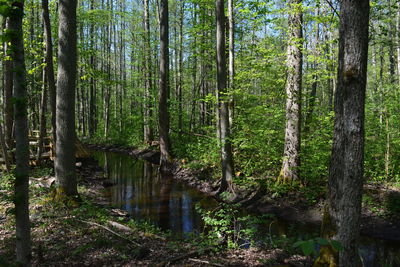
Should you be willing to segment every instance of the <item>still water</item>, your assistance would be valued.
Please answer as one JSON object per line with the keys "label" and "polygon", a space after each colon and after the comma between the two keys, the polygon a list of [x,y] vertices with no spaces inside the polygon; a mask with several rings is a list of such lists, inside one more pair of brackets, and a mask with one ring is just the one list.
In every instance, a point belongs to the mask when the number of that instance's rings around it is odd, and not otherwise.
{"label": "still water", "polygon": [[167,177],[161,177],[156,166],[142,160],[137,160],[130,156],[111,152],[93,152],[93,156],[99,161],[99,165],[103,168],[107,178],[116,185],[110,187],[108,192],[111,205],[121,209],[127,211],[132,218],[148,221],[158,226],[163,230],[171,231],[172,234],[179,235],[185,235],[191,233],[201,232],[203,227],[202,219],[195,207],[197,203],[203,208],[208,208],[212,206],[216,206],[216,202],[212,199],[185,185]]}
{"label": "still water", "polygon": [[[128,155],[110,152],[93,151],[92,155],[98,160],[99,164],[104,170],[106,177],[115,185],[108,188],[110,205],[127,211],[132,218],[148,221],[164,230],[170,231],[174,236],[184,236],[188,234],[202,232],[204,228],[202,219],[196,208],[196,204],[200,205],[202,209],[209,210],[213,209],[218,205],[214,200],[185,185],[170,178],[160,176],[155,165],[142,160],[138,160]],[[363,237],[360,246],[360,253],[365,267],[400,267],[400,242],[383,240]],[[270,236],[272,241],[278,237],[288,237],[306,239],[316,236],[320,229],[313,226],[298,223],[294,224],[279,220],[273,220],[264,224],[260,229],[260,236]]]}

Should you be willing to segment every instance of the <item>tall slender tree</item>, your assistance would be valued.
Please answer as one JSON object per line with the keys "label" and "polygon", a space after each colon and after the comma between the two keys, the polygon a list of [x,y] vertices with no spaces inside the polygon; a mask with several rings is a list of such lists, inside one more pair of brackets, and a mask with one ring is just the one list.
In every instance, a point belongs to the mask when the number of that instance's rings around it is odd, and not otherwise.
{"label": "tall slender tree", "polygon": [[24,1],[14,1],[11,5],[11,10],[9,20],[11,33],[11,40],[13,67],[14,104],[16,152],[15,187],[15,195],[14,199],[15,205],[16,231],[16,251],[17,261],[24,266],[30,266],[31,252],[30,226],[29,215],[29,149],[28,132],[27,109],[27,95],[26,72],[24,52],[22,21],[24,12]]}
{"label": "tall slender tree", "polygon": [[58,48],[58,57],[57,96],[56,100],[57,104],[56,117],[56,153],[55,166],[56,182],[59,194],[70,196],[77,195],[77,184],[75,170],[75,105],[76,68],[77,31],[76,16],[77,0],[61,0],[59,4],[59,22],[58,33],[59,37]]}
{"label": "tall slender tree", "polygon": [[145,83],[144,104],[144,141],[148,142],[149,141],[153,140],[153,131],[151,123],[152,111],[152,100],[151,96],[152,82],[151,54],[150,35],[150,30],[149,7],[149,0],[144,0],[143,14],[144,28],[144,45],[145,49],[144,54],[144,72],[145,80],[144,78]]}
{"label": "tall slender tree", "polygon": [[299,180],[300,154],[300,138],[301,104],[302,78],[302,45],[303,41],[302,26],[302,0],[288,0],[288,7],[289,11],[288,20],[288,37],[287,60],[287,69],[286,92],[287,96],[286,105],[286,116],[285,139],[283,162],[281,171],[277,181],[279,183],[290,183],[294,180]]}
{"label": "tall slender tree", "polygon": [[224,0],[216,0],[216,23],[217,27],[216,31],[217,47],[216,46],[217,54],[216,62],[217,66],[217,81],[219,117],[221,148],[222,177],[219,192],[227,191],[234,193],[233,185],[234,165],[231,141],[229,119],[229,97],[227,93],[227,80],[226,57],[225,28],[225,17]]}
{"label": "tall slender tree", "polygon": [[229,75],[229,89],[230,93],[229,114],[229,122],[232,127],[233,122],[234,112],[234,100],[233,96],[234,84],[234,79],[235,71],[234,67],[235,61],[234,63],[235,57],[234,59],[235,42],[234,37],[235,33],[234,24],[234,0],[228,0],[228,17],[229,39],[229,61],[228,65]]}
{"label": "tall slender tree", "polygon": [[44,28],[45,54],[45,64],[46,64],[45,68],[46,78],[49,94],[50,102],[51,118],[52,134],[54,144],[56,141],[56,88],[54,72],[53,55],[53,49],[51,29],[50,18],[49,13],[48,0],[42,0],[42,13]]}
{"label": "tall slender tree", "polygon": [[338,84],[335,96],[335,116],[333,145],[329,179],[329,210],[333,228],[337,231],[334,238],[342,243],[344,249],[339,252],[339,266],[362,266],[357,248],[360,225],[361,203],[364,170],[363,166],[364,156],[364,112],[367,69],[368,47],[369,0],[343,0],[341,2],[340,15]]}
{"label": "tall slender tree", "polygon": [[168,26],[169,28],[168,7],[168,0],[161,0],[160,3],[160,67],[159,90],[159,127],[160,149],[161,154],[160,161],[160,170],[163,172],[168,172],[170,168],[172,161],[172,157],[170,153],[169,124],[170,125],[168,108],[169,86],[169,39],[168,35],[169,33]]}
{"label": "tall slender tree", "polygon": [[[4,119],[5,139],[8,150],[12,150],[14,145],[13,132],[13,106],[12,101],[13,89],[13,85],[12,62],[10,58],[6,58],[3,63],[4,87]],[[8,42],[4,42],[4,53],[7,57],[11,55],[11,50]],[[5,30],[10,29],[10,18],[5,17]]]}

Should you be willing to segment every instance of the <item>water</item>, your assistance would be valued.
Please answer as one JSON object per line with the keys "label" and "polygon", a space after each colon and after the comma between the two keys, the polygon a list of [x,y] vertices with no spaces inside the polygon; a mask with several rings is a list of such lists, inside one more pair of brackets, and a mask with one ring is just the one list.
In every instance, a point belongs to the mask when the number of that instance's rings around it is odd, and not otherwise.
{"label": "water", "polygon": [[[189,234],[203,232],[204,225],[200,215],[196,210],[195,205],[199,203],[202,209],[209,210],[213,209],[218,205],[214,200],[185,185],[170,178],[160,176],[156,167],[145,161],[136,159],[128,155],[109,152],[93,151],[92,155],[99,161],[99,165],[104,169],[106,177],[115,184],[108,190],[110,205],[127,211],[133,219],[149,221],[164,230],[170,231],[174,235],[183,237]],[[360,246],[360,254],[366,267],[385,266],[400,266],[400,242],[383,240],[363,237]],[[259,236],[270,236],[273,243],[278,237],[287,237],[308,239],[318,235],[319,229],[311,225],[296,223],[289,223],[282,220],[273,220],[262,225]]]}
{"label": "water", "polygon": [[195,207],[197,203],[204,208],[217,205],[215,201],[182,183],[176,182],[171,178],[167,177],[161,177],[157,170],[157,167],[143,160],[137,160],[130,156],[122,154],[107,152],[93,152],[94,157],[99,161],[99,165],[103,168],[107,177],[115,186],[110,187],[108,192],[111,205],[121,209],[127,211],[132,218],[149,221],[164,230],[167,230],[176,235],[185,235],[191,233],[201,232],[203,229],[203,222]]}

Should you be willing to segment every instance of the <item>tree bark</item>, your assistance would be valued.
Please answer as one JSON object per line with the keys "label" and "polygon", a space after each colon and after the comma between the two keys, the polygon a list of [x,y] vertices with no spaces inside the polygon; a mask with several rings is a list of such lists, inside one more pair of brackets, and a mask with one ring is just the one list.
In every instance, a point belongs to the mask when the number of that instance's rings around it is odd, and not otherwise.
{"label": "tree bark", "polygon": [[[312,82],[310,94],[307,107],[305,122],[304,127],[304,131],[306,134],[309,132],[315,105],[316,96],[318,84],[318,63],[319,51],[318,53],[319,45],[319,37],[320,33],[319,28],[320,27],[319,23],[316,23],[315,45],[314,52],[314,56],[315,58],[313,64],[313,68],[315,73],[313,75],[313,82]],[[319,15],[319,8],[317,8],[316,13],[317,18]]]}
{"label": "tree bark", "polygon": [[44,150],[44,140],[47,135],[46,128],[46,122],[47,102],[47,90],[46,77],[45,69],[43,69],[43,82],[41,95],[40,114],[40,121],[39,126],[40,124],[39,136],[37,152],[36,160],[38,165],[41,164],[41,157]]}
{"label": "tree bark", "polygon": [[217,27],[216,31],[217,47],[217,62],[216,60],[217,68],[217,88],[218,92],[219,114],[221,149],[222,177],[219,192],[227,191],[234,194],[233,184],[234,166],[231,141],[229,119],[229,98],[227,94],[227,78],[225,36],[225,23],[224,0],[216,0],[216,23]]}
{"label": "tree bark", "polygon": [[180,4],[179,27],[179,38],[178,36],[179,45],[178,76],[177,80],[178,84],[177,86],[178,106],[178,127],[180,133],[183,129],[183,105],[182,101],[183,101],[182,89],[183,83],[182,85],[183,79],[183,39],[184,7],[184,2],[183,0]]}
{"label": "tree bark", "polygon": [[3,125],[0,124],[0,143],[2,156],[5,164],[6,171],[9,172],[11,170],[10,165],[10,163],[8,157],[8,152],[5,140],[3,128]]}
{"label": "tree bark", "polygon": [[77,39],[76,16],[77,0],[61,0],[59,3],[59,23],[58,62],[57,93],[56,128],[57,128],[55,170],[58,192],[62,195],[73,196],[78,194],[77,189],[77,184],[75,170],[75,140],[76,136],[75,129],[75,97],[77,62]]}
{"label": "tree bark", "polygon": [[288,4],[290,10],[288,20],[288,37],[287,60],[287,71],[286,92],[287,96],[286,105],[286,117],[285,140],[283,163],[281,171],[277,181],[279,183],[290,183],[295,180],[299,180],[300,172],[300,142],[301,108],[302,74],[302,40],[303,36],[302,31],[302,0],[290,0]]}
{"label": "tree bark", "polygon": [[[13,63],[11,59],[4,60],[4,92],[5,90],[4,99],[4,109],[5,117],[4,115],[5,125],[5,139],[7,146],[8,150],[12,150],[14,146],[13,133],[13,116],[14,118],[13,109],[12,99],[13,91],[13,80],[12,67]],[[6,41],[4,44],[4,52],[6,56],[10,56],[11,52],[9,46]],[[6,29],[10,29],[10,19],[6,17]]]}
{"label": "tree bark", "polygon": [[229,72],[229,90],[230,94],[229,107],[229,121],[231,128],[233,124],[234,112],[234,99],[233,95],[234,87],[234,77],[235,73],[234,64],[234,51],[235,47],[234,36],[234,8],[233,1],[235,0],[228,0],[228,12],[229,44],[229,68],[228,66]]}
{"label": "tree bark", "polygon": [[153,140],[153,131],[151,123],[152,111],[152,99],[151,95],[152,81],[151,54],[150,33],[149,5],[149,0],[144,0],[144,8],[143,12],[144,22],[144,33],[145,37],[144,42],[145,42],[144,63],[145,90],[144,97],[144,141],[149,142]]}
{"label": "tree bark", "polygon": [[338,85],[335,97],[335,116],[333,145],[328,187],[329,185],[329,210],[333,225],[336,232],[334,238],[342,243],[344,249],[339,252],[339,266],[362,266],[358,253],[357,244],[359,237],[362,189],[363,183],[364,135],[364,115],[368,45],[369,0],[343,0],[341,4],[339,36],[339,52]]}
{"label": "tree bark", "polygon": [[24,48],[23,39],[22,20],[24,12],[24,1],[16,1],[12,3],[12,13],[9,18],[10,28],[13,33],[11,40],[13,67],[14,105],[16,148],[15,191],[15,201],[16,235],[16,251],[17,261],[24,266],[30,266],[31,254],[30,221],[29,223],[29,148],[28,133],[27,110],[27,96],[26,73],[24,58]]}
{"label": "tree bark", "polygon": [[160,68],[159,91],[159,127],[160,149],[161,154],[160,159],[160,172],[169,172],[172,161],[172,157],[170,153],[169,126],[170,122],[169,121],[168,100],[169,92],[169,52],[168,48],[169,44],[168,31],[169,24],[168,20],[168,0],[161,0],[160,3]]}
{"label": "tree bark", "polygon": [[45,61],[46,65],[45,68],[48,88],[50,101],[51,117],[52,132],[53,140],[53,144],[57,143],[56,142],[56,90],[54,70],[53,57],[53,46],[52,41],[50,20],[49,15],[48,0],[42,0],[42,13],[44,25],[44,38],[46,46],[46,50]]}

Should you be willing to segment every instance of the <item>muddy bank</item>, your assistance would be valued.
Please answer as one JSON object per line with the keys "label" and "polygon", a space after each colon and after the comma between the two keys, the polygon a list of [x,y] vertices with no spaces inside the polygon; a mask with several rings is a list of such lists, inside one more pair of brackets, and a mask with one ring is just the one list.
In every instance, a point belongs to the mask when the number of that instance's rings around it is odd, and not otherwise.
{"label": "muddy bank", "polygon": [[[233,201],[251,212],[263,214],[273,214],[280,219],[286,221],[313,225],[316,228],[320,227],[322,217],[323,205],[323,200],[311,206],[305,198],[298,193],[290,193],[283,197],[275,197],[269,192],[254,185],[252,188],[237,188],[238,197]],[[387,240],[396,241],[400,241],[400,222],[397,217],[386,218],[381,215],[371,212],[370,206],[364,206],[362,211],[361,230],[361,234],[365,236]],[[190,186],[210,196],[215,197],[213,194],[218,188],[218,182],[210,180],[211,174],[210,170],[202,169],[198,170],[194,170],[184,167],[179,161],[175,161],[173,167],[172,172],[175,179],[184,182]],[[158,151],[148,149],[140,150],[131,147],[111,145],[86,145],[90,149],[113,152],[122,153],[146,160],[154,164],[158,164],[160,155]],[[376,185],[373,189],[383,195],[389,193],[383,188],[376,188]],[[366,185],[366,192],[371,191],[371,185]]]}

